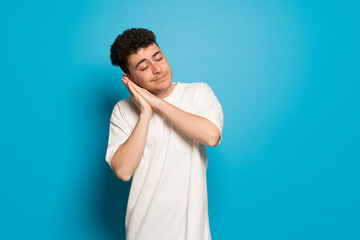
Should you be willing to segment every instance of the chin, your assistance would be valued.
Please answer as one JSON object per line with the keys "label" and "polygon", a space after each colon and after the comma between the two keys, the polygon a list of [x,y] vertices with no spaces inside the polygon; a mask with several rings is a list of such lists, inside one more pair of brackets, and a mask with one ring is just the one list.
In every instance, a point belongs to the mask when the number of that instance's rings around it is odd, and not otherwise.
{"label": "chin", "polygon": [[162,82],[157,84],[157,86],[153,86],[155,87],[149,92],[153,92],[151,93],[156,94],[167,90],[171,87],[172,81],[170,80],[165,80]]}

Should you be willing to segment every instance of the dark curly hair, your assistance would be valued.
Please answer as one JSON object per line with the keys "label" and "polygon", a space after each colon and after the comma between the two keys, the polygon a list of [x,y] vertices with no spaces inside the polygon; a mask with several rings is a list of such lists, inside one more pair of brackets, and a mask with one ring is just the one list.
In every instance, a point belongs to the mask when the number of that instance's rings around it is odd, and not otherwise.
{"label": "dark curly hair", "polygon": [[111,52],[110,56],[112,65],[120,67],[124,73],[129,74],[128,63],[128,57],[132,54],[137,52],[140,48],[145,48],[154,43],[158,44],[156,43],[156,37],[152,31],[142,28],[130,28],[132,29],[125,30],[122,34],[118,35],[111,47],[110,52]]}

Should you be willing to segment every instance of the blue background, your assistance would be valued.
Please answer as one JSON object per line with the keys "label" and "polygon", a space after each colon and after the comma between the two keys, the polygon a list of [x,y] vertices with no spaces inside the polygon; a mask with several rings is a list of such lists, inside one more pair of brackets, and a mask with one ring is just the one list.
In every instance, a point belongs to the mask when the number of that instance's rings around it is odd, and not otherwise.
{"label": "blue background", "polygon": [[1,113],[1,200],[0,239],[124,239],[125,212],[130,183],[117,179],[105,161],[110,114],[117,101],[129,96],[120,80],[122,72],[111,65],[109,56],[111,44],[119,33],[130,27],[144,27],[153,30],[172,67],[173,81],[190,82],[205,82],[210,85],[223,106],[225,121],[222,144],[215,148],[208,148],[209,165],[207,170],[210,226],[213,239],[360,239],[360,184],[359,49],[360,35],[359,4],[355,1],[288,1],[282,0],[232,1],[228,0],[204,1],[57,1],[7,1],[1,4],[1,82],[0,91]]}

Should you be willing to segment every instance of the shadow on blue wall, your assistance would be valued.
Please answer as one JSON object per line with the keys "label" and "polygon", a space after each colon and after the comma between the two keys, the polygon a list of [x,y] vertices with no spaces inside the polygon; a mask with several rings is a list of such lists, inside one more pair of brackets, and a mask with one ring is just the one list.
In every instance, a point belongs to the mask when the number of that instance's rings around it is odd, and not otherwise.
{"label": "shadow on blue wall", "polygon": [[110,233],[111,239],[117,240],[121,239],[125,240],[125,217],[128,198],[131,182],[124,182],[117,178],[110,168],[107,170],[102,172],[103,176],[103,188],[98,190],[100,200],[99,203],[99,217]]}
{"label": "shadow on blue wall", "polygon": [[[105,160],[105,156],[108,138],[110,118],[113,108],[118,101],[129,96],[121,86],[120,80],[103,70],[91,77],[90,89],[89,96],[93,104],[86,104],[91,107],[87,110],[92,113],[86,116],[93,116],[89,127],[88,128],[96,132],[94,137],[99,139],[92,139],[93,143],[93,147],[90,154],[94,160],[90,161],[96,164],[95,168],[98,172],[94,175],[99,179],[95,179],[94,187],[98,188],[91,194],[95,199],[92,200],[97,203],[95,216],[105,230],[109,233],[110,239],[122,240],[126,240],[125,229],[125,218],[129,192],[131,184],[131,180],[128,182],[124,182],[117,177]],[[105,147],[99,149],[99,143]]]}

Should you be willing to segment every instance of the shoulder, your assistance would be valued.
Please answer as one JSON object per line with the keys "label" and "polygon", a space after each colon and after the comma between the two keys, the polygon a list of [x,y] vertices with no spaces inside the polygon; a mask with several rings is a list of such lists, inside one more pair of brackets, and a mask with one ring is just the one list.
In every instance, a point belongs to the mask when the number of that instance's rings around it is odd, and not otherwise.
{"label": "shoulder", "polygon": [[185,88],[205,88],[209,87],[209,85],[203,82],[199,82],[187,83],[180,83],[179,81],[179,84]]}
{"label": "shoulder", "polygon": [[195,82],[191,83],[180,83],[179,85],[181,86],[182,90],[188,93],[195,94],[199,94],[205,92],[212,91],[209,85],[203,82]]}
{"label": "shoulder", "polygon": [[192,95],[193,93],[195,97],[200,98],[214,95],[214,93],[210,86],[206,83],[202,82],[194,82],[196,83],[190,83],[188,87],[193,89]]}
{"label": "shoulder", "polygon": [[130,98],[126,98],[117,102],[115,106],[113,108],[112,115],[115,116],[120,116],[128,114],[128,113],[136,111],[136,107],[131,98],[129,97]]}
{"label": "shoulder", "polygon": [[126,98],[121,100],[117,102],[114,108],[116,107],[119,108],[128,108],[133,106],[131,105],[135,105],[134,104],[131,98],[129,97],[130,98]]}

